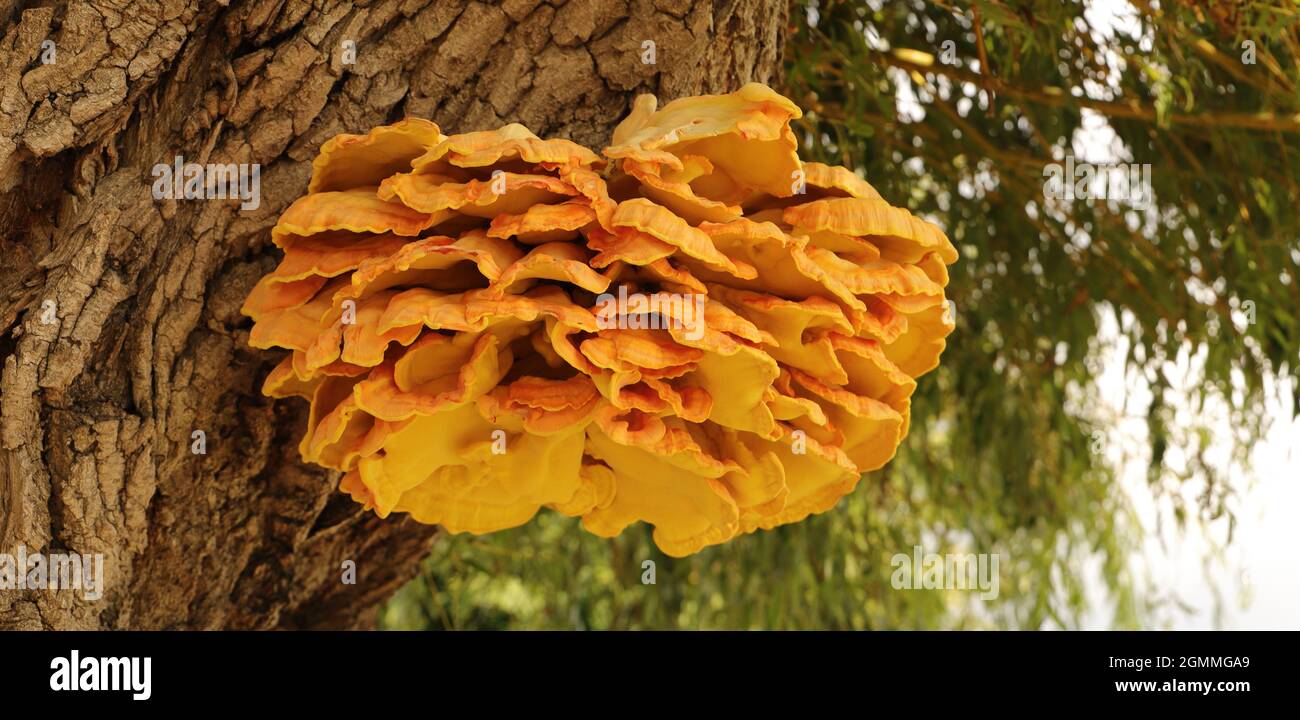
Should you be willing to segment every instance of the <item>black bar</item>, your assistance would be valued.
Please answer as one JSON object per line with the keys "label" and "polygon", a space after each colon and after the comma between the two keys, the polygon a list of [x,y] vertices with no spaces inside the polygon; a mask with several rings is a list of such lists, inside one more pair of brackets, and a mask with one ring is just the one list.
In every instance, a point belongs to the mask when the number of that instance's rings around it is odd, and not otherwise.
{"label": "black bar", "polygon": [[[1230,707],[1250,707],[1262,702],[1293,705],[1297,686],[1293,634],[1249,632],[1048,632],[878,632],[874,633],[678,632],[565,633],[559,632],[401,633],[358,632],[51,632],[0,634],[0,674],[5,688],[53,710],[67,705],[188,708],[247,707],[253,697],[300,708],[360,705],[383,712],[388,703],[419,701],[419,707],[450,712],[465,705],[499,709],[514,703],[591,709],[594,698],[611,693],[625,695],[626,707],[700,707],[721,702],[724,707],[794,703],[830,712],[845,703],[868,712],[885,710],[884,697],[930,709],[1061,708],[1075,702],[1180,707],[1210,702]],[[55,657],[69,659],[74,649],[80,658],[150,657],[149,699],[133,700],[131,691],[52,690]],[[1208,693],[1164,683],[1216,683]],[[1155,682],[1145,689],[1120,691],[1116,683]]]}

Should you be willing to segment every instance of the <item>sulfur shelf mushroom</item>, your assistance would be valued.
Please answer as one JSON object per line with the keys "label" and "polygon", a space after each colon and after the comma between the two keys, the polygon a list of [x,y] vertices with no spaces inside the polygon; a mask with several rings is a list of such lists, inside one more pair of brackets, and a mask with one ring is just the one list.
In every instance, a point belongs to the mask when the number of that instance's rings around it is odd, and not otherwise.
{"label": "sulfur shelf mushroom", "polygon": [[940,229],[885,201],[867,181],[845,168],[800,161],[791,125],[800,108],[763,85],[750,84],[729,95],[682,98],[663,105],[643,95],[600,154],[564,139],[542,139],[520,125],[446,136],[432,123],[414,118],[327,142],[314,162],[308,192],[285,211],[270,234],[285,259],[253,288],[242,309],[253,323],[249,344],[289,351],[262,385],[266,395],[309,399],[312,411],[300,447],[303,459],[342,472],[341,489],[380,515],[403,513],[454,532],[486,533],[520,525],[544,508],[579,518],[589,532],[612,537],[634,522],[649,523],[662,550],[675,557],[828,510],[868,472],[888,463],[907,434],[915,379],[936,366],[952,327],[944,292],[956,251]]}

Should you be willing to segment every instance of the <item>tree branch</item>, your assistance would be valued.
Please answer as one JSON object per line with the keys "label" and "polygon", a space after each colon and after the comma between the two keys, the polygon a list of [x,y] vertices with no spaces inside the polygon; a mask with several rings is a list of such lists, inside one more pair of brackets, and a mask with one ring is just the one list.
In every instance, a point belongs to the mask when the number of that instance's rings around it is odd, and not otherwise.
{"label": "tree branch", "polygon": [[[931,72],[947,76],[957,82],[967,82],[980,86],[991,85],[994,90],[1007,96],[1053,107],[1069,106],[1086,107],[1112,118],[1123,118],[1154,122],[1159,119],[1156,110],[1135,100],[1123,101],[1106,101],[1074,96],[1062,88],[1050,86],[1029,88],[1008,84],[999,78],[937,63],[932,54],[912,49],[898,48],[891,51],[868,51],[885,65],[913,72]],[[1271,112],[1246,113],[1234,112],[1171,114],[1167,117],[1170,123],[1192,126],[1287,132],[1300,132],[1300,114],[1279,114]]]}

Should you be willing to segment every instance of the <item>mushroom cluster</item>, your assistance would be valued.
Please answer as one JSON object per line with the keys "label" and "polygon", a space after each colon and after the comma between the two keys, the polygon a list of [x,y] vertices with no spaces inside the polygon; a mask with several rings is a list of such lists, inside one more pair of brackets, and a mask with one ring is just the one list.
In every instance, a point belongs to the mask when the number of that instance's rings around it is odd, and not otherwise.
{"label": "mushroom cluster", "polygon": [[341,489],[382,516],[399,511],[454,532],[486,533],[524,524],[542,507],[580,518],[588,532],[612,537],[637,520],[651,523],[657,545],[673,557],[824,511],[853,489],[861,474],[889,462],[907,431],[915,378],[936,366],[952,326],[943,292],[957,252],[940,229],[887,202],[864,180],[845,168],[800,161],[791,125],[800,108],[764,85],[750,84],[728,95],[681,98],[658,108],[654,96],[641,96],[600,155],[565,139],[541,139],[519,124],[445,137],[431,121],[412,119],[327,141],[315,161],[307,194],[286,209],[271,233],[284,261],[254,287],[242,311],[253,319],[251,346],[292,351],[265,380],[266,395],[306,397],[312,408],[300,449],[304,460],[343,472]]}

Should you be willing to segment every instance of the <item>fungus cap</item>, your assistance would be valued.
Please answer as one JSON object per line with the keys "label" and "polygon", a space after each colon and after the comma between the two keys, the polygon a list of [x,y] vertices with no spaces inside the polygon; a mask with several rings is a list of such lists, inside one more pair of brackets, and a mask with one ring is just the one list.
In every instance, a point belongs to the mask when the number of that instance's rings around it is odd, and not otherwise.
{"label": "fungus cap", "polygon": [[611,537],[637,521],[654,525],[654,541],[669,555],[678,556],[829,510],[868,473],[892,459],[908,434],[915,379],[936,367],[953,324],[945,291],[957,252],[940,229],[883,199],[868,181],[848,169],[799,160],[792,122],[800,108],[763,85],[750,84],[731,94],[677,99],[662,106],[643,95],[600,154],[560,138],[541,138],[519,124],[446,136],[431,122],[412,118],[323,144],[306,194],[288,206],[270,233],[284,260],[252,288],[241,310],[253,320],[249,344],[286,353],[262,383],[267,396],[305,398],[311,407],[299,449],[304,461],[341,471],[340,489],[382,517],[399,512],[454,532],[486,533],[520,525],[544,509],[579,518],[586,531]]}

